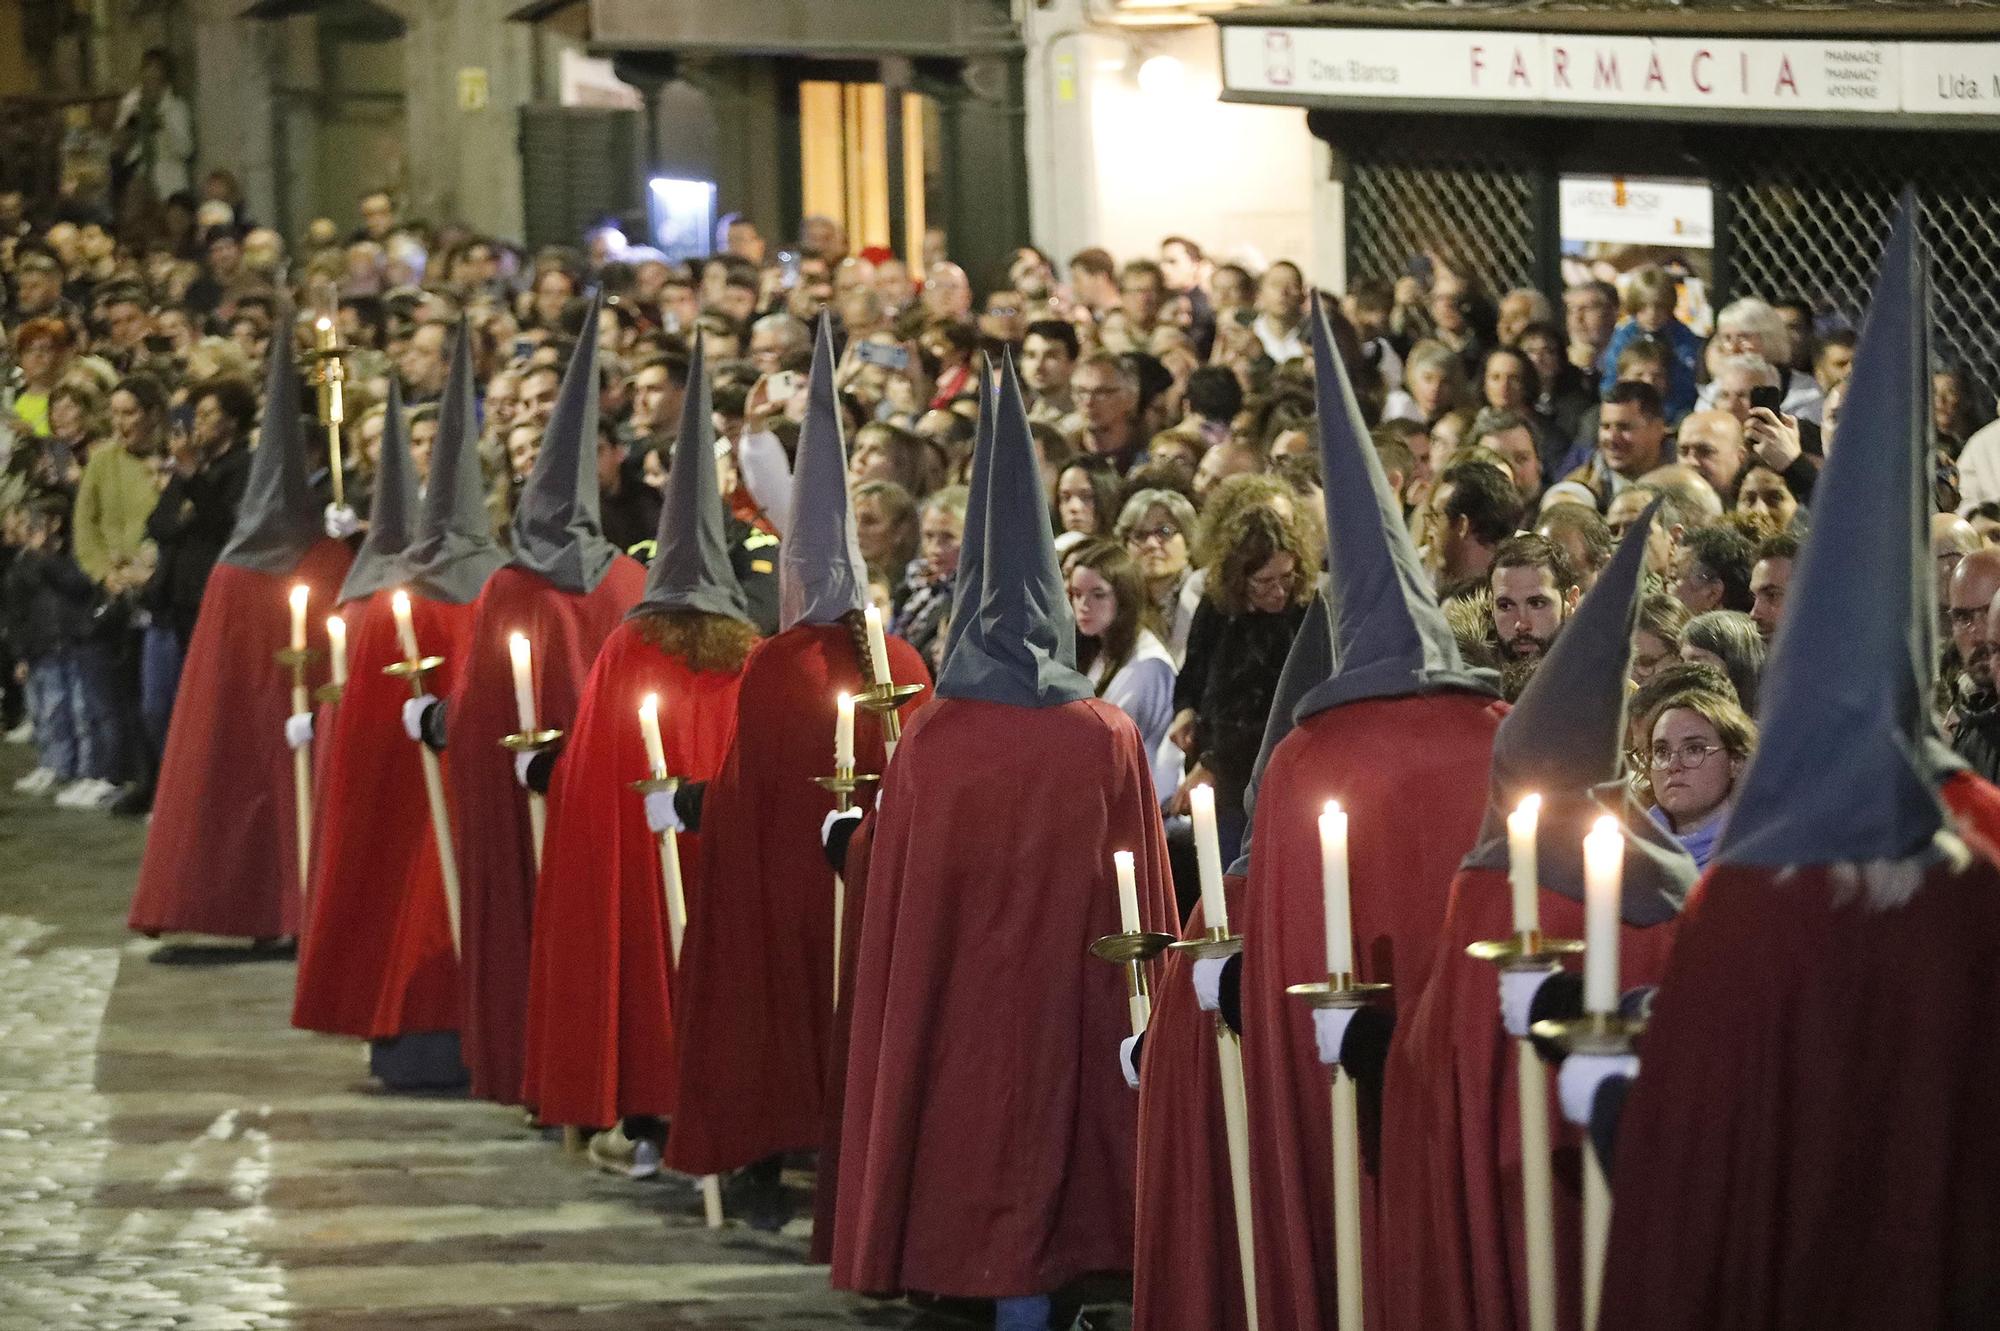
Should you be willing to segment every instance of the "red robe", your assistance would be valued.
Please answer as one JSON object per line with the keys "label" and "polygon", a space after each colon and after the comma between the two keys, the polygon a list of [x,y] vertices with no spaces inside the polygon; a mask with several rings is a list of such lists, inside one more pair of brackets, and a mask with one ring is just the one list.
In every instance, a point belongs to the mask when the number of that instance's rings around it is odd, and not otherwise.
{"label": "red robe", "polygon": [[[1133,1288],[1133,1331],[1176,1331],[1196,1327],[1221,1331],[1240,1331],[1247,1325],[1234,1229],[1234,1213],[1220,1085],[1214,1016],[1199,1009],[1190,977],[1191,962],[1184,954],[1168,953],[1153,996],[1152,1017],[1142,1051],[1137,1188],[1137,1225]],[[1246,905],[1244,879],[1229,876],[1224,885],[1232,920],[1241,919]],[[1197,903],[1181,936],[1194,939],[1206,931],[1203,908]]]}
{"label": "red robe", "polygon": [[[650,773],[637,713],[641,698],[656,693],[668,772],[686,782],[708,781],[719,770],[733,734],[740,672],[695,672],[642,637],[643,623],[627,621],[614,630],[595,660],[552,784],[551,797],[571,814],[549,828],[535,899],[522,1097],[545,1123],[598,1127],[631,1115],[671,1116],[677,1102],[670,998],[670,945],[658,839],[647,826],[642,796],[630,784]],[[699,892],[700,838],[682,833],[677,846],[687,896]]]}
{"label": "red robe", "polygon": [[1614,1208],[1601,1325],[1623,1331],[1699,1327],[1707,1331],[1839,1331],[1846,1328],[1991,1328],[2000,1324],[2000,1073],[1992,1052],[2000,1022],[2000,871],[1977,854],[1963,872],[1935,863],[1901,904],[1878,905],[1876,893],[1816,864],[1781,872],[1762,866],[1715,865],[1692,896],[1641,1047],[1642,1069],[1623,1111],[1613,1176]]}
{"label": "red robe", "polygon": [[[1475,840],[1486,808],[1492,742],[1502,710],[1484,695],[1453,692],[1348,703],[1307,718],[1275,750],[1257,801],[1248,910],[1238,929],[1246,936],[1242,994],[1261,1322],[1268,1328],[1313,1328],[1335,1324],[1330,1072],[1318,1059],[1309,1012],[1285,987],[1326,978],[1319,816],[1327,799],[1338,799],[1349,816],[1353,927],[1359,980],[1394,984],[1390,1000],[1403,1012],[1416,1003],[1430,974],[1453,876]],[[1382,1301],[1392,1257],[1378,1241],[1379,1191],[1372,1106],[1364,1103],[1362,1212],[1369,1323],[1382,1327]]]}
{"label": "red robe", "polygon": [[[581,597],[560,591],[541,575],[510,566],[493,573],[482,590],[463,668],[447,702],[446,737],[452,759],[447,780],[462,890],[462,947],[465,1007],[462,1053],[475,1097],[518,1104],[522,1085],[535,867],[527,794],[517,782],[513,756],[499,741],[519,729],[508,642],[518,630],[531,641],[536,724],[542,729],[572,729],[585,680],[601,646],[644,592],[645,568],[629,557],[619,556],[593,591]],[[560,803],[551,798],[546,812],[549,830],[560,826]]]}
{"label": "red robe", "polygon": [[[1383,1123],[1383,1249],[1390,1254],[1386,1325],[1440,1331],[1505,1331],[1528,1327],[1515,1043],[1501,1028],[1497,967],[1466,955],[1469,944],[1513,935],[1512,897],[1505,870],[1465,868],[1457,876],[1429,983],[1413,1008],[1405,1005],[1387,1069]],[[1581,1322],[1580,1201],[1582,1132],[1563,1121],[1552,1078],[1548,1095],[1553,1164],[1559,1327],[1578,1328]],[[1625,987],[1658,984],[1673,945],[1674,920],[1653,927],[1620,929],[1621,984]],[[1542,928],[1551,937],[1582,938],[1582,903],[1545,889],[1539,895]]]}
{"label": "red robe", "polygon": [[[403,659],[391,610],[391,592],[385,589],[344,608],[349,638],[349,679],[339,705],[329,711],[317,742],[331,747],[320,792],[319,848],[315,857],[308,926],[302,940],[292,1023],[304,1029],[371,1039],[459,1028],[462,1008],[448,926],[440,939],[435,922],[448,919],[419,751],[402,729],[401,708],[411,695],[407,680],[382,674],[383,667]],[[412,622],[421,652],[444,660],[426,679],[431,690],[448,690],[465,660],[474,608],[412,597]]]}
{"label": "red robe", "polygon": [[308,671],[308,689],[327,679],[325,619],[352,557],[346,544],[324,540],[311,545],[291,575],[275,576],[220,562],[210,574],[173,709],[155,805],[127,927],[144,933],[189,932],[240,938],[275,938],[299,933],[301,908],[292,758],[282,728],[292,709],[292,674],[273,657],[290,643],[290,587],[299,582],[309,586],[308,645],[321,652]]}
{"label": "red robe", "polygon": [[826,1115],[815,1166],[814,1225],[811,1243],[811,1260],[822,1265],[831,1262],[837,1220],[840,1152],[845,1089],[851,1040],[855,972],[865,908],[867,878],[879,816],[871,798],[862,806],[869,810],[850,837],[844,862],[844,908],[842,925],[840,978],[825,1097]]}
{"label": "red robe", "polygon": [[1990,860],[2000,864],[2000,788],[1965,769],[1951,774],[1939,787],[1940,798],[1956,821],[1959,834]]}
{"label": "red robe", "polygon": [[[729,1172],[783,1151],[814,1149],[824,1129],[833,1020],[832,965],[832,874],[821,847],[821,825],[835,798],[812,781],[832,772],[836,695],[862,689],[862,669],[846,625],[800,625],[758,644],[743,671],[734,744],[704,801],[701,882],[710,889],[692,901],[675,999],[680,1102],[666,1152],[671,1167],[696,1175]],[[864,711],[856,720],[856,768],[867,774],[884,770],[879,728]],[[888,643],[892,676],[899,682],[929,684],[929,674],[915,650],[894,637]],[[904,710],[906,732],[924,698]]]}
{"label": "red robe", "polygon": [[1148,757],[1132,722],[1113,705],[1094,698],[1039,710],[946,698],[913,722],[890,774],[868,868],[868,899],[856,972],[832,1278],[835,1287],[880,1294],[910,1289],[952,1296],[991,1297],[1052,1292],[1086,1273],[1129,1270],[1132,1257],[1137,1106],[1117,1067],[1116,1047],[1130,1033],[1124,976],[1088,954],[1088,943],[1121,927],[1110,852],[1134,850],[1143,928],[1171,931],[1176,913]]}

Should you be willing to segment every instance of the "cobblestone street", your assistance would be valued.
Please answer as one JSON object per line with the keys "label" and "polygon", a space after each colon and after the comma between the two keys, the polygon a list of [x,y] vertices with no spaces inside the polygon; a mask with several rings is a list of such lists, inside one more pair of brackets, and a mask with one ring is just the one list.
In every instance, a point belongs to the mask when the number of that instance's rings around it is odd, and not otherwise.
{"label": "cobblestone street", "polygon": [[157,943],[129,936],[122,926],[144,831],[138,824],[54,809],[8,791],[30,751],[9,746],[0,757],[0,1331],[232,1331],[236,1328],[597,1331],[679,1328],[918,1327],[960,1325],[830,1293],[823,1268],[807,1264],[804,1234],[702,1229],[697,1197],[686,1179],[636,1183],[598,1173],[522,1124],[518,1112],[476,1102],[383,1096],[365,1076],[363,1046],[291,1030],[292,962],[247,959],[242,947]]}

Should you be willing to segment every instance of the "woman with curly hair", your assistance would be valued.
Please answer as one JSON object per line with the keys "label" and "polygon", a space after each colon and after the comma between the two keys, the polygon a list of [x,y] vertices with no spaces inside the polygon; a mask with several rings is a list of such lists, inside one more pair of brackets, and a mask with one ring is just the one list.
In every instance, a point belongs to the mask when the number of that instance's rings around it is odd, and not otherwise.
{"label": "woman with curly hair", "polygon": [[1318,580],[1321,559],[1314,527],[1298,518],[1294,506],[1263,503],[1230,510],[1221,524],[1205,534],[1207,587],[1190,630],[1187,655],[1174,692],[1177,712],[1168,737],[1194,761],[1168,805],[1170,812],[1185,812],[1189,790],[1202,782],[1214,785],[1223,860],[1232,861],[1245,828],[1244,795],[1283,666]]}

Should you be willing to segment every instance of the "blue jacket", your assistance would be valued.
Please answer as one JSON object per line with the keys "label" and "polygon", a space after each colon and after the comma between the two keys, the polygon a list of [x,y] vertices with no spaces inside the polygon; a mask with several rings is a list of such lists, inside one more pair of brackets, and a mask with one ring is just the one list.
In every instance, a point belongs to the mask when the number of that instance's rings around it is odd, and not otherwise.
{"label": "blue jacket", "polygon": [[1638,339],[1649,336],[1664,343],[1670,352],[1668,389],[1665,405],[1668,422],[1675,425],[1696,405],[1698,373],[1704,346],[1703,340],[1685,325],[1672,317],[1656,332],[1649,333],[1628,316],[1617,327],[1600,360],[1601,380],[1606,386],[1615,381],[1617,359],[1626,347]]}

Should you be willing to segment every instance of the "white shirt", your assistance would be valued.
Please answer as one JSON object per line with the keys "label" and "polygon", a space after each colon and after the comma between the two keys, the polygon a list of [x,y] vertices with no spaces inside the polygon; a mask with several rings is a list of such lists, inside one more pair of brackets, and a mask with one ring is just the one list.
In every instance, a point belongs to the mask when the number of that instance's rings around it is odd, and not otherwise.
{"label": "white shirt", "polygon": [[[1101,697],[1127,714],[1140,732],[1142,743],[1149,758],[1157,796],[1163,800],[1178,788],[1184,754],[1166,738],[1174,714],[1173,697],[1177,668],[1162,641],[1149,630],[1141,629],[1132,656],[1102,688]],[[1101,655],[1085,675],[1094,686],[1102,684],[1104,662]]]}
{"label": "white shirt", "polygon": [[1290,327],[1280,328],[1264,315],[1259,315],[1251,326],[1268,358],[1279,364],[1292,360],[1303,360],[1308,352],[1302,336],[1304,321]]}
{"label": "white shirt", "polygon": [[1973,433],[1957,459],[1961,503],[1958,511],[1962,515],[1982,503],[2000,501],[2000,419]]}
{"label": "white shirt", "polygon": [[[191,189],[190,163],[194,153],[193,120],[186,102],[169,90],[163,93],[157,105],[157,125],[153,134],[150,183],[156,196],[163,201],[170,195]],[[116,123],[120,128],[139,114],[142,98],[141,89],[133,88],[121,101]],[[123,161],[135,163],[142,161],[148,146],[138,141],[126,152]]]}

